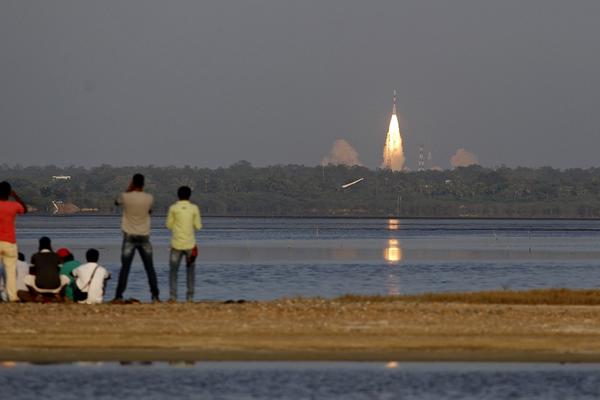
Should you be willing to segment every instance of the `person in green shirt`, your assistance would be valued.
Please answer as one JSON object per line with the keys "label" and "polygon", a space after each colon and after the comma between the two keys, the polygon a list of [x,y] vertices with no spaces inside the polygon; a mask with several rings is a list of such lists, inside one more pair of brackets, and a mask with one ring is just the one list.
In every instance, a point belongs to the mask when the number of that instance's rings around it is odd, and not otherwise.
{"label": "person in green shirt", "polygon": [[65,294],[65,298],[71,300],[69,301],[74,301],[73,287],[75,279],[72,274],[73,270],[81,265],[80,261],[75,260],[73,254],[66,248],[60,248],[56,252],[60,259],[62,264],[60,271],[60,274],[66,276],[70,279],[70,283],[66,287]]}
{"label": "person in green shirt", "polygon": [[196,231],[201,229],[201,218],[198,206],[189,201],[192,192],[190,188],[185,185],[179,188],[177,193],[179,200],[170,206],[167,217],[166,225],[172,232],[171,248],[169,264],[170,266],[169,283],[170,289],[170,302],[177,302],[177,276],[181,258],[185,256],[187,272],[187,293],[186,297],[187,301],[193,301],[195,282],[195,259],[197,255],[196,237],[195,236]]}

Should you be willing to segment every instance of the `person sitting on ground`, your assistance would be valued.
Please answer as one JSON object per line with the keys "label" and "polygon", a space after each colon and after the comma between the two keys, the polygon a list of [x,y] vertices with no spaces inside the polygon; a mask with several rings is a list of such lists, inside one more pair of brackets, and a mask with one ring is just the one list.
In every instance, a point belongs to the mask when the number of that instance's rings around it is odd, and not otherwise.
{"label": "person sitting on ground", "polygon": [[56,253],[60,258],[62,266],[61,265],[60,274],[65,276],[70,279],[70,283],[66,286],[65,293],[65,299],[69,301],[75,301],[74,296],[74,283],[75,279],[72,274],[73,270],[81,265],[80,261],[75,260],[73,254],[66,248],[59,248]]}
{"label": "person sitting on ground", "polygon": [[60,259],[58,255],[52,251],[50,238],[46,237],[39,238],[39,252],[34,254],[31,259],[30,274],[25,277],[25,283],[38,302],[45,299],[59,301],[64,301],[64,290],[71,280],[64,275],[60,275]]}
{"label": "person sitting on ground", "polygon": [[105,268],[98,264],[99,256],[98,250],[94,249],[89,249],[86,253],[86,263],[74,269],[71,274],[75,277],[75,285],[74,290],[75,302],[87,304],[98,304],[102,303],[106,285],[106,281],[111,277],[109,272]]}
{"label": "person sitting on ground", "polygon": [[18,259],[16,265],[16,280],[17,296],[21,302],[28,302],[33,300],[29,291],[25,283],[25,278],[29,273],[29,264],[25,261],[26,259],[25,255],[19,251],[18,255]]}
{"label": "person sitting on ground", "polygon": [[[27,296],[29,299],[29,291],[22,280],[29,274],[29,265],[25,261],[25,254],[19,252],[17,256],[17,260],[15,266],[15,281],[17,293],[18,300],[24,301],[21,297],[22,293],[20,292],[24,292]],[[8,301],[8,295],[5,284],[6,284],[6,271],[2,271],[0,275],[0,296],[2,299],[2,301]]]}
{"label": "person sitting on ground", "polygon": [[[25,255],[19,251],[18,254],[16,264],[16,278],[16,294],[20,301],[30,301],[30,297],[29,292],[24,282],[24,277],[29,274],[29,265],[25,261]],[[0,290],[2,301],[8,301],[8,298],[5,286],[4,286],[6,279],[3,273],[0,277]]]}

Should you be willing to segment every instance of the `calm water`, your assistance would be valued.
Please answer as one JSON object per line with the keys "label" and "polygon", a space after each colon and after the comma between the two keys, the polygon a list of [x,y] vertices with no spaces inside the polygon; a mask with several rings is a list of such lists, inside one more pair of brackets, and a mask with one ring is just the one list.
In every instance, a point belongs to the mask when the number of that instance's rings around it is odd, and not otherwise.
{"label": "calm water", "polygon": [[[263,219],[205,218],[203,230],[198,234],[200,253],[198,263],[197,298],[218,300],[235,299],[268,299],[286,296],[313,296],[332,297],[348,293],[386,294],[495,289],[518,289],[556,287],[592,288],[600,281],[600,221],[519,221],[292,219]],[[7,368],[0,368],[0,398],[27,399],[43,396],[67,399],[92,398],[151,399],[176,398],[247,399],[270,398],[297,399],[595,399],[600,396],[600,365],[441,363],[221,363],[129,365],[84,363],[52,365],[4,364]],[[101,250],[101,261],[113,274],[106,297],[113,297],[119,266],[121,236],[118,217],[46,217],[26,216],[18,221],[19,246],[29,255],[34,251],[38,237],[48,234],[54,241],[55,248],[69,246],[80,259],[88,247],[95,247]],[[163,299],[167,297],[167,265],[169,233],[164,227],[164,219],[156,217],[153,221],[152,241]],[[126,296],[147,300],[149,295],[145,276],[138,256],[134,263]]]}
{"label": "calm water", "polygon": [[[369,294],[387,294],[498,289],[521,289],[554,287],[591,288],[600,283],[600,222],[590,221],[452,220],[308,219],[229,218],[204,218],[204,228],[198,235],[200,250],[197,271],[197,299],[225,300],[230,299],[269,299],[287,296],[311,296],[334,297],[348,293]],[[46,234],[53,239],[54,247],[70,247],[80,259],[88,247],[97,247],[101,252],[101,262],[114,274],[109,284],[107,297],[113,296],[120,263],[120,219],[116,216],[73,216],[51,217],[26,216],[18,220],[18,238],[20,247],[29,256],[35,250],[37,238]],[[167,297],[169,231],[164,226],[164,218],[154,217],[153,222],[152,241],[154,246],[154,257],[163,299]],[[135,258],[126,296],[148,300],[149,292],[139,256]],[[180,296],[184,293],[183,270],[180,270]]]}
{"label": "calm water", "polygon": [[0,368],[0,391],[2,398],[17,400],[43,397],[61,399],[145,399],[149,400],[169,398],[192,399],[451,399],[596,399],[600,394],[600,365],[511,364],[411,363],[397,365],[378,363],[242,363],[222,362],[172,365],[162,364],[121,366],[117,364],[78,364],[45,366],[21,364],[11,368]]}

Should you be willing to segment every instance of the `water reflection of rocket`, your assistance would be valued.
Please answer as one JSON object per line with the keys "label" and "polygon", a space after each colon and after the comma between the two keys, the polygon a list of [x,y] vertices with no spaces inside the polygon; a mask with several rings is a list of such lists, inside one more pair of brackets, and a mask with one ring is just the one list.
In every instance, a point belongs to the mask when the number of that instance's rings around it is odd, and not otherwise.
{"label": "water reflection of rocket", "polygon": [[388,246],[384,250],[383,255],[384,259],[390,263],[399,263],[402,259],[402,251],[399,240],[395,239],[388,239]]}
{"label": "water reflection of rocket", "polygon": [[[387,294],[393,296],[400,295],[400,287],[399,280],[396,269],[403,258],[402,248],[398,239],[388,239],[387,247],[384,248],[383,255],[384,259],[390,264],[387,282]],[[399,221],[395,220],[389,220],[390,229],[398,229],[398,225],[393,225]]]}

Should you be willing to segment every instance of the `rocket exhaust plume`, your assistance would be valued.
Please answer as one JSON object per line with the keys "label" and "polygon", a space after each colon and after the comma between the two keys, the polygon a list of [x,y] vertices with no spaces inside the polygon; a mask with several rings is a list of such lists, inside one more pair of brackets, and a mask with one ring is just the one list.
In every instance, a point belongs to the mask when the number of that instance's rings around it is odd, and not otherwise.
{"label": "rocket exhaust plume", "polygon": [[361,165],[357,151],[345,140],[341,139],[337,139],[333,144],[329,155],[326,156],[322,161],[322,165],[347,165],[345,166]]}
{"label": "rocket exhaust plume", "polygon": [[393,110],[390,122],[383,153],[383,159],[382,168],[389,169],[393,171],[400,171],[403,169],[405,162],[402,139],[396,111],[396,92],[394,89]]}

